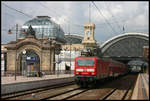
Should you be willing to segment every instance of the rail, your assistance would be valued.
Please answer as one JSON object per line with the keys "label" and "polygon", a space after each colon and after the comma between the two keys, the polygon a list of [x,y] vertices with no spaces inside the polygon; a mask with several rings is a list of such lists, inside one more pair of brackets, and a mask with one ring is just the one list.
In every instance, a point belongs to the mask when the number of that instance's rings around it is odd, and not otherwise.
{"label": "rail", "polygon": [[21,96],[30,95],[31,94],[40,92],[52,89],[56,88],[60,88],[65,86],[72,85],[76,82],[73,81],[72,82],[62,83],[49,86],[43,87],[42,87],[35,89],[29,90],[21,91],[14,93],[6,94],[1,96],[2,99],[4,100],[16,98]]}

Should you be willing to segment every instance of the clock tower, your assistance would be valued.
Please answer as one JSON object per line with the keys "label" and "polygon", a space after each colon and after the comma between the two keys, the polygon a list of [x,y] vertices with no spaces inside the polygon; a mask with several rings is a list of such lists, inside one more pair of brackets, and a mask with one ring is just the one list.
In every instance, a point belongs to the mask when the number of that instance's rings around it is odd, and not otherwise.
{"label": "clock tower", "polygon": [[95,24],[84,24],[84,39],[82,40],[82,44],[86,47],[93,47],[97,46],[96,41],[94,38],[94,36]]}

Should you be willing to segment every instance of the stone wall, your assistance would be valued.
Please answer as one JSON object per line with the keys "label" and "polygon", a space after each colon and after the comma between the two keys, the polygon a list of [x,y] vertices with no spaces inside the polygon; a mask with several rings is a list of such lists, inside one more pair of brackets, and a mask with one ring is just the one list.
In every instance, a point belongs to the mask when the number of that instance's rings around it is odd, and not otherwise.
{"label": "stone wall", "polygon": [[[24,42],[19,42],[20,44],[17,43],[19,47],[16,47],[16,45],[14,44],[11,45],[10,43],[7,50],[7,70],[10,71],[14,71],[15,69],[15,64],[17,63],[17,69],[15,70],[20,71],[21,65],[20,67],[21,55],[24,50],[28,51],[26,50],[32,50],[39,56],[40,60],[40,70],[43,71],[50,71],[54,70],[54,47],[51,47],[50,50],[48,46],[48,49],[47,46],[42,45],[44,47],[42,48],[41,45],[41,44],[38,44],[39,42],[32,44],[33,39],[32,41],[31,39],[29,43],[29,40],[25,39],[28,41],[22,40]],[[15,49],[17,48],[17,57],[18,61],[16,62],[16,51]],[[46,48],[44,48],[45,46]],[[41,51],[41,47],[42,49]]]}

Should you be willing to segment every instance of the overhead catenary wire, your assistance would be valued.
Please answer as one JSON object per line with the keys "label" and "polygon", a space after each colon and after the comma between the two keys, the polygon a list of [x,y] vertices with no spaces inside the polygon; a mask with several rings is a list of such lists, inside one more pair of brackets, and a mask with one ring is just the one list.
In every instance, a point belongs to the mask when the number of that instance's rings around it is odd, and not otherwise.
{"label": "overhead catenary wire", "polygon": [[120,27],[120,29],[122,33],[122,29],[115,17],[111,11],[109,7],[111,7],[105,4],[107,3],[104,3],[106,7],[108,10],[108,11],[114,19],[114,21],[117,25],[119,29]]}
{"label": "overhead catenary wire", "polygon": [[[114,19],[115,23],[117,24],[121,31],[122,33],[122,30],[120,26],[115,18],[111,12],[110,8],[107,6],[109,12]],[[123,28],[123,33],[124,31],[124,26]],[[120,52],[123,53],[123,52],[124,51]],[[106,4],[105,5],[106,7]]]}
{"label": "overhead catenary wire", "polygon": [[[106,23],[101,23],[99,24],[95,24],[98,25],[104,25]],[[116,24],[116,22],[108,22],[111,24]],[[127,20],[125,20],[120,20],[120,22],[123,22]]]}
{"label": "overhead catenary wire", "polygon": [[[68,30],[70,34],[70,27],[69,27],[71,23],[72,27],[75,26],[73,27],[83,28],[83,26],[70,22],[69,20],[64,18],[63,20],[67,22],[68,23],[68,27],[69,29]],[[47,10],[50,9],[48,7],[41,3],[39,4]],[[56,15],[59,16],[61,15],[55,12]],[[81,31],[84,31],[82,30],[78,29]],[[81,33],[81,32],[80,31],[80,33]]]}
{"label": "overhead catenary wire", "polygon": [[[11,9],[19,13],[23,14],[28,17],[32,18],[34,17],[30,15],[16,9],[9,6],[4,3],[1,4],[3,4],[10,9]],[[40,4],[40,5],[48,9],[50,9],[41,3]],[[76,24],[72,24],[79,27],[83,27],[83,26]],[[64,20],[70,23],[71,22],[65,19]],[[56,12],[55,13],[56,15]],[[58,13],[57,14],[58,16]]]}
{"label": "overhead catenary wire", "polygon": [[[40,5],[47,9],[50,9],[48,7],[41,3],[40,4]],[[78,27],[83,27],[83,26],[73,23],[71,24]],[[64,21],[68,22],[69,24],[70,22],[70,21],[64,18]],[[56,12],[55,13],[55,14],[59,16],[61,15]]]}
{"label": "overhead catenary wire", "polygon": [[[2,3],[3,5],[12,10],[24,15],[30,18],[33,18],[33,16],[25,13],[12,7],[11,7],[4,3]],[[83,28],[83,26],[76,24],[72,23],[72,25],[78,27]],[[49,8],[41,3],[40,4],[40,5],[47,9],[49,9]],[[64,20],[69,23],[71,22],[65,19]],[[55,13],[56,15],[56,12]],[[57,14],[58,16],[58,13]],[[59,14],[59,16],[60,16],[60,15]]]}
{"label": "overhead catenary wire", "polygon": [[[23,14],[28,17],[33,18],[33,16],[25,13],[16,9],[9,6],[3,3],[4,5],[10,9],[11,9],[19,13]],[[74,26],[79,28],[83,28],[83,26],[82,25],[74,24],[73,23]],[[40,2],[41,6],[42,6],[47,9],[49,9],[49,8],[41,3]],[[90,11],[91,7],[91,4],[89,2],[89,12],[91,12],[91,9]],[[91,22],[91,20],[90,13],[89,14],[89,18]],[[70,22],[68,20],[64,19],[65,21]],[[56,13],[56,12],[55,11],[55,13]],[[57,14],[58,16],[58,13]]]}
{"label": "overhead catenary wire", "polygon": [[[3,5],[12,10],[24,15],[30,18],[33,18],[33,16],[25,13],[12,7],[11,7],[4,3],[2,3]],[[76,26],[81,27],[81,26],[76,25]],[[43,7],[45,7],[44,4]],[[41,5],[42,5],[42,4],[41,3]]]}
{"label": "overhead catenary wire", "polygon": [[18,10],[9,6],[4,3],[1,3],[10,9],[20,13],[30,18],[32,18],[34,17],[30,15]]}
{"label": "overhead catenary wire", "polygon": [[105,17],[103,14],[94,2],[93,0],[92,2],[93,4],[97,10],[98,10],[99,14],[103,16],[106,22],[110,27],[113,31],[115,33],[117,33],[114,28],[113,28],[109,22]]}

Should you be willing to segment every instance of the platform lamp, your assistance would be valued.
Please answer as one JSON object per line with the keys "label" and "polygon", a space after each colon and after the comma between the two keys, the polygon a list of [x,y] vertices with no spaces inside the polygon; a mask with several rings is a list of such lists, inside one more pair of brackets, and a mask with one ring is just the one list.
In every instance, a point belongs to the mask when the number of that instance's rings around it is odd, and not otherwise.
{"label": "platform lamp", "polygon": [[[17,63],[17,43],[16,45],[16,56],[15,69],[15,81],[16,79],[16,75]],[[15,25],[16,29],[15,32],[16,30],[16,43],[18,40],[18,30],[19,32],[18,28],[18,24]],[[8,34],[12,34],[12,29],[15,27],[12,27],[12,28],[8,30]],[[25,30],[22,31],[21,29],[23,35],[25,32]],[[13,29],[13,31],[14,31],[14,30]]]}

